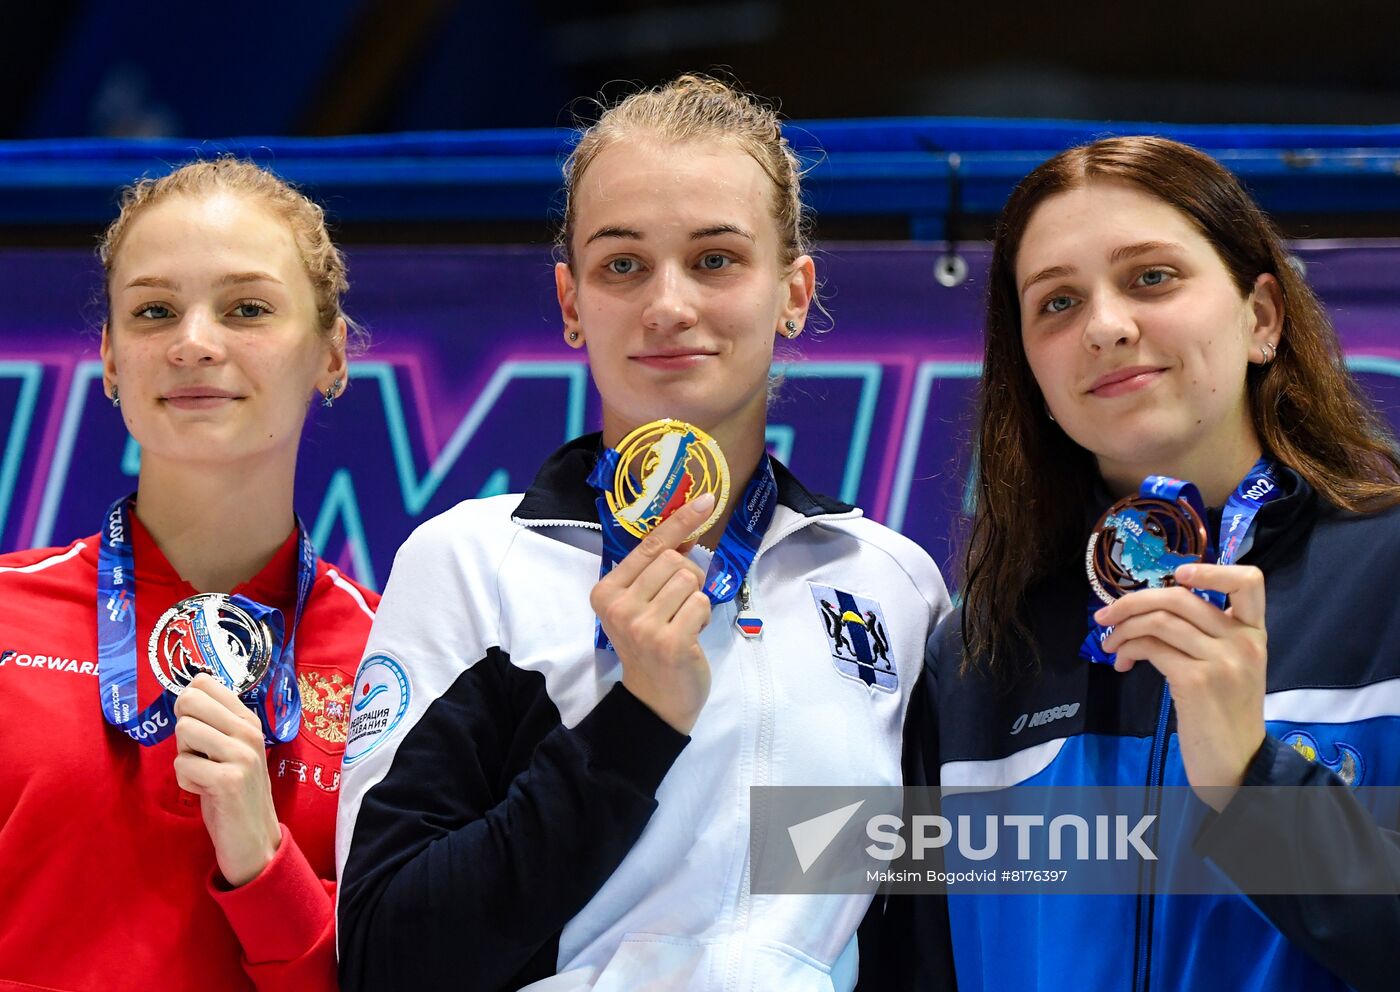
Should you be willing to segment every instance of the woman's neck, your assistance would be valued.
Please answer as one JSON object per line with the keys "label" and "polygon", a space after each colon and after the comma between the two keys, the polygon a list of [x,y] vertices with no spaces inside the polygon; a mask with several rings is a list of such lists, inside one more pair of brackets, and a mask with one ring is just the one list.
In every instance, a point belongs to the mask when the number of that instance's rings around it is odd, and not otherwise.
{"label": "woman's neck", "polygon": [[265,458],[263,465],[197,466],[174,464],[143,456],[138,489],[137,516],[176,572],[199,592],[228,592],[258,574],[283,544],[295,523],[292,500],[295,450],[288,465]]}
{"label": "woman's neck", "polygon": [[1099,459],[1099,470],[1111,493],[1117,498],[1137,493],[1143,480],[1150,475],[1164,475],[1194,483],[1207,506],[1222,506],[1262,454],[1262,447],[1252,429],[1226,445],[1196,448],[1177,457],[1160,459],[1151,463],[1145,462],[1120,463]]}

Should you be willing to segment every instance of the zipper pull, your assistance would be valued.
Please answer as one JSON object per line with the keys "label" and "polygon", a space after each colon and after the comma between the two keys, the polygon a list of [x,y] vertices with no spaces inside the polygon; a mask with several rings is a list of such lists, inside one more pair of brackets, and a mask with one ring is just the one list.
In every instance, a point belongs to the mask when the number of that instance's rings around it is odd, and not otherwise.
{"label": "zipper pull", "polygon": [[737,606],[736,625],[744,637],[755,640],[761,636],[763,627],[763,620],[751,612],[751,589],[748,576],[746,576],[741,585],[737,595]]}

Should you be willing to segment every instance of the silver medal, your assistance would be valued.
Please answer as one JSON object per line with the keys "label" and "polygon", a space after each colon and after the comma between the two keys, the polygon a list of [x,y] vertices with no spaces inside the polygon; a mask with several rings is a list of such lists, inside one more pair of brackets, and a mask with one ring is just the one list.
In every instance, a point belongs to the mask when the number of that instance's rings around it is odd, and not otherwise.
{"label": "silver medal", "polygon": [[255,687],[269,668],[272,659],[273,639],[268,627],[222,593],[203,593],[183,599],[165,612],[156,623],[148,643],[148,658],[157,679],[167,690],[178,695],[200,671],[207,672],[240,695]]}

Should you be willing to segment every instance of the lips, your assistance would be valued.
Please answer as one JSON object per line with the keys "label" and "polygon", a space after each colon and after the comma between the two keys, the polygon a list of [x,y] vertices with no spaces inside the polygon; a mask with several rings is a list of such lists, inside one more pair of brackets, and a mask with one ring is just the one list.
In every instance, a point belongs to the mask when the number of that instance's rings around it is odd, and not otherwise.
{"label": "lips", "polygon": [[1138,365],[1115,370],[1102,375],[1093,382],[1086,392],[1101,398],[1109,398],[1129,394],[1152,384],[1166,371],[1165,367]]}
{"label": "lips", "polygon": [[702,363],[707,359],[714,357],[715,352],[693,349],[685,350],[667,350],[631,356],[631,360],[653,368],[669,370],[678,370],[691,368]]}
{"label": "lips", "polygon": [[163,403],[178,409],[194,410],[215,408],[240,399],[240,395],[232,391],[213,386],[201,385],[177,386],[164,392],[160,398]]}

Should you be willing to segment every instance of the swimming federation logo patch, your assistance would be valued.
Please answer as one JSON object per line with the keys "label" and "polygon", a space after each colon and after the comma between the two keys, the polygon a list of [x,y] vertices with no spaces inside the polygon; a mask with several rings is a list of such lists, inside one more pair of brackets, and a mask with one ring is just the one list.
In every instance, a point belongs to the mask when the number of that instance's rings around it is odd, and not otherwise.
{"label": "swimming federation logo patch", "polygon": [[1320,764],[1332,771],[1348,786],[1355,786],[1360,784],[1364,776],[1364,760],[1360,751],[1354,747],[1341,741],[1335,742],[1332,746],[1336,753],[1336,758],[1327,758],[1323,756],[1324,745],[1320,745],[1317,739],[1305,731],[1297,730],[1284,734],[1282,742],[1297,751],[1310,761]]}
{"label": "swimming federation logo patch", "polygon": [[397,728],[408,707],[411,693],[409,680],[402,666],[388,654],[377,654],[364,659],[358,672],[350,705],[350,720],[343,765],[348,766],[371,752]]}
{"label": "swimming federation logo patch", "polygon": [[892,658],[890,642],[882,610],[877,602],[833,587],[809,583],[816,606],[825,630],[829,646],[837,671],[847,677],[883,691],[894,692],[898,685],[898,675]]}

